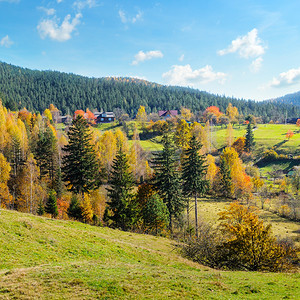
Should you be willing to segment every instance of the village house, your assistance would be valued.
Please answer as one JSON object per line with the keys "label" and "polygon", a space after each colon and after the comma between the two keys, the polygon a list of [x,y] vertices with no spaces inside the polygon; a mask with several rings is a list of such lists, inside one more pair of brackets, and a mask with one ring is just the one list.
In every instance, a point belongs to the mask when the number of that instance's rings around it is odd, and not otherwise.
{"label": "village house", "polygon": [[178,115],[178,111],[176,110],[162,110],[164,111],[159,111],[158,114],[160,118],[165,119],[163,120],[169,119],[173,117],[176,117]]}
{"label": "village house", "polygon": [[107,123],[114,122],[115,118],[115,116],[113,112],[100,112],[102,113],[97,114],[99,113],[94,113],[94,114],[96,118],[96,121],[97,125],[99,123]]}

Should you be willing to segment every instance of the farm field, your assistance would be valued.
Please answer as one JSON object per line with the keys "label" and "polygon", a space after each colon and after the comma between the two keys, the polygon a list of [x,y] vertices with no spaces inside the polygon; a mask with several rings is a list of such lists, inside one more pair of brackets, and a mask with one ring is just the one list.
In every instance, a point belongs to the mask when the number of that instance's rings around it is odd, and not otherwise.
{"label": "farm field", "polygon": [[164,238],[96,227],[76,222],[54,220],[11,211],[2,210],[0,222],[0,251],[1,255],[0,270],[0,299],[25,299],[38,297],[40,299],[93,299],[97,298],[106,299],[163,299],[167,298],[178,299],[271,299],[299,299],[300,295],[299,282],[300,278],[298,273],[289,274],[285,273],[235,272],[213,270],[184,259],[178,255],[171,240]]}

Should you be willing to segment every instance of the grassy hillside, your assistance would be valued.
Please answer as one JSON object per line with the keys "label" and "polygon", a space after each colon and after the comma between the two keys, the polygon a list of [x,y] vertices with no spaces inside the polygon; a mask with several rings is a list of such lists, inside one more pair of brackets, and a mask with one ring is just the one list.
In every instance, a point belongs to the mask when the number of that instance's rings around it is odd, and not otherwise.
{"label": "grassy hillside", "polygon": [[[254,136],[256,144],[256,150],[255,150],[258,155],[261,155],[264,150],[273,148],[280,154],[287,154],[300,155],[300,128],[295,125],[291,124],[258,124],[256,129],[254,131]],[[226,128],[219,126],[214,126],[212,132],[212,139],[214,147],[218,149],[223,148],[226,144]],[[161,144],[157,143],[157,139],[151,139],[141,140],[140,143],[143,148],[147,151],[157,151],[162,149]],[[246,132],[246,124],[241,126],[235,126],[233,129],[233,136],[234,140],[240,137],[245,136]],[[98,125],[98,129],[102,131],[109,130],[113,130],[117,128],[123,128],[120,126],[116,126],[116,123],[111,124],[111,123]],[[286,134],[288,130],[292,130],[294,132],[294,136],[289,140],[286,139]],[[132,142],[129,140],[130,144]]]}
{"label": "grassy hillside", "polygon": [[[300,128],[295,125],[289,124],[258,124],[256,129],[254,131],[254,137],[256,144],[256,152],[261,154],[264,149],[269,149],[273,147],[278,153],[300,155]],[[214,135],[215,146],[218,148],[225,146],[226,136],[226,129],[219,127],[215,127]],[[246,132],[246,126],[235,126],[234,131],[234,139],[239,138],[237,137],[245,136]],[[286,139],[286,134],[288,130],[292,130],[294,132],[294,136],[289,140]]]}
{"label": "grassy hillside", "polygon": [[141,235],[104,228],[94,227],[76,222],[55,220],[9,211],[2,210],[0,220],[0,299],[34,298],[45,299],[93,299],[97,298],[106,299],[163,299],[167,298],[178,299],[271,299],[299,299],[300,295],[299,284],[299,274],[281,274],[237,272],[227,272],[214,270],[195,264],[180,257],[175,251],[171,241],[165,238]]}

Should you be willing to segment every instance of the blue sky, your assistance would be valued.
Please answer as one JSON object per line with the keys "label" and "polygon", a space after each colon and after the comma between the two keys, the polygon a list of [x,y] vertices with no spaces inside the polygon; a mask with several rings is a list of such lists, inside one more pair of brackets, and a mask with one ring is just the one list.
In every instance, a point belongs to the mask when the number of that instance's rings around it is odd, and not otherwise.
{"label": "blue sky", "polygon": [[242,98],[260,100],[280,96],[300,90],[300,1],[295,0],[283,1],[240,1],[234,0],[188,1],[162,1],[52,0],[34,1],[28,0],[0,0],[0,61],[33,69],[63,71],[93,77],[116,76],[128,76],[137,77],[163,84],[188,86],[215,93]]}

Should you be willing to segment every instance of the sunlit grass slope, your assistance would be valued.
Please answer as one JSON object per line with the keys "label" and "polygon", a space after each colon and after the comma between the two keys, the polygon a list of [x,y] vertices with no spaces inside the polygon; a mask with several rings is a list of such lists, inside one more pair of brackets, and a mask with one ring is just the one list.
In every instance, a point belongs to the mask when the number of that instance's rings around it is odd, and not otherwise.
{"label": "sunlit grass slope", "polygon": [[[254,131],[254,137],[256,145],[256,151],[258,155],[262,154],[262,151],[266,149],[274,148],[278,153],[300,155],[300,128],[295,125],[289,124],[258,124],[256,129]],[[218,126],[213,128],[213,140],[216,147],[220,148],[226,145],[226,129]],[[246,125],[240,126],[235,125],[233,133],[234,139],[240,137],[245,136],[246,132]],[[288,130],[294,131],[294,136],[289,140],[287,140],[286,135]]]}
{"label": "sunlit grass slope", "polygon": [[137,234],[104,228],[94,227],[76,222],[55,220],[9,211],[0,211],[0,299],[124,299],[271,299],[300,299],[299,283],[300,279],[299,274],[280,274],[237,272],[222,272],[198,265],[182,258],[175,251],[171,241],[165,238]]}

